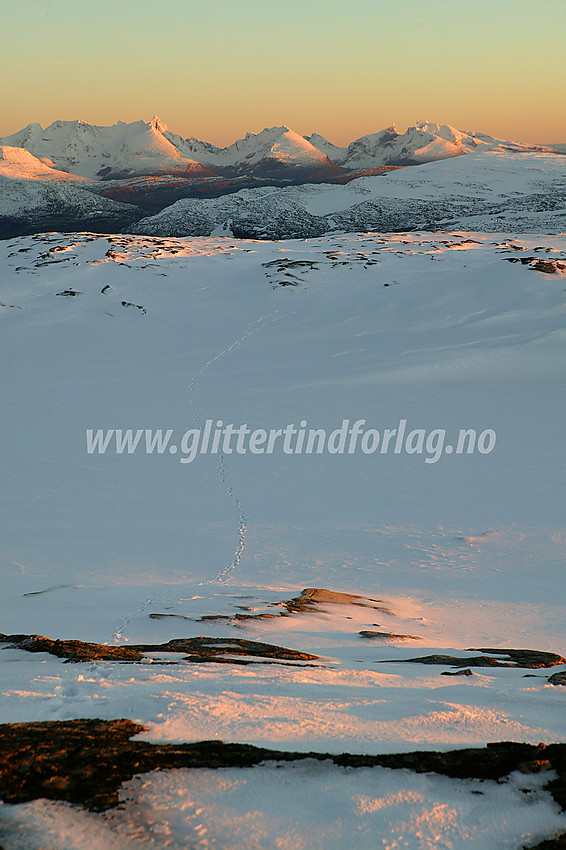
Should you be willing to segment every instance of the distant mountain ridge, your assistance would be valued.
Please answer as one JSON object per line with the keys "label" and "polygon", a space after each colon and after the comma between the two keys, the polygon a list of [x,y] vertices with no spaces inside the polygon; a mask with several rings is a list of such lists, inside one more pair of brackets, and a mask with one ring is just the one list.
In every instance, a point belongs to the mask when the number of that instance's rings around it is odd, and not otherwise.
{"label": "distant mountain ridge", "polygon": [[[421,164],[474,152],[498,150],[521,151],[554,151],[549,148],[499,140],[484,134],[461,131],[449,125],[421,122],[399,134],[394,126],[356,139],[347,147],[338,147],[318,134],[302,136],[285,126],[267,128],[256,134],[247,133],[245,137],[224,148],[193,138],[185,139],[169,130],[166,124],[155,115],[150,122],[138,121],[130,123],[119,122],[111,126],[95,126],[82,121],[56,121],[44,129],[40,124],[31,124],[11,136],[0,137],[0,148],[23,149],[45,165],[47,170],[37,166],[33,179],[54,179],[53,170],[92,180],[124,180],[142,177],[174,176],[183,178],[236,177],[275,177],[301,182],[323,182],[342,173],[363,169]],[[11,176],[27,179],[31,176],[29,163],[21,154],[22,174],[17,174],[13,163]],[[13,152],[7,156],[15,163],[17,155]]]}
{"label": "distant mountain ridge", "polygon": [[[109,127],[92,125],[82,121],[57,121],[45,128],[33,123],[0,141],[0,238],[52,230],[64,231],[133,232],[205,235],[218,231],[256,238],[302,238],[332,230],[401,229],[419,226],[432,227],[445,220],[457,221],[462,212],[456,201],[454,177],[462,164],[491,173],[490,164],[497,163],[494,180],[509,157],[530,168],[530,159],[549,158],[563,174],[564,151],[499,140],[481,133],[466,133],[449,125],[421,122],[399,134],[394,126],[357,139],[343,148],[314,133],[305,138],[285,126],[267,128],[256,134],[251,133],[224,148],[194,138],[182,139],[155,116],[151,121],[119,122]],[[444,200],[377,199],[392,184],[386,174],[398,174],[402,184],[406,178],[413,187],[435,174],[444,176],[439,190]],[[354,197],[353,209],[318,212],[303,205],[310,192],[337,189],[327,197]],[[563,197],[552,186],[552,198],[531,189],[527,192],[530,208],[559,210],[548,226],[555,227],[562,215]],[[488,195],[465,206],[493,215],[504,213],[510,202],[488,203]],[[370,186],[377,198],[369,203],[366,196]],[[355,194],[349,196],[348,183]]]}

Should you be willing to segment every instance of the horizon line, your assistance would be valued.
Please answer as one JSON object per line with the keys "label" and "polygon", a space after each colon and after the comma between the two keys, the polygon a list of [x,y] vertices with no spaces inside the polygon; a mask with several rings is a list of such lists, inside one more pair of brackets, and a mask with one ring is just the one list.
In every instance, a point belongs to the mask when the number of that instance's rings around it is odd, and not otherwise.
{"label": "horizon line", "polygon": [[[167,123],[155,113],[148,122],[143,118],[139,118],[132,121],[124,121],[120,119],[110,124],[95,124],[81,118],[57,118],[44,126],[39,121],[31,121],[13,132],[2,134],[0,138],[4,138],[15,135],[30,127],[37,125],[43,130],[47,130],[55,124],[60,123],[72,124],[74,123],[107,129],[122,124],[128,126],[133,124],[140,123],[150,126],[155,122],[163,125],[165,132],[171,132],[179,136],[185,141],[193,140],[210,143],[221,149],[229,147],[236,142],[245,139],[247,134],[256,136],[267,130],[282,129],[292,132],[308,140],[310,136],[316,134],[337,147],[348,147],[348,143],[344,145],[336,144],[322,134],[315,130],[309,133],[300,133],[285,123],[266,126],[256,132],[246,130],[243,136],[237,136],[234,141],[226,145],[220,145],[205,138],[198,138],[193,135],[185,137],[171,129]],[[422,124],[435,124],[439,126],[446,126],[469,135],[480,133],[498,138],[482,130],[474,129],[463,129],[447,122],[431,121],[424,119],[417,119],[413,124],[409,124],[404,130],[397,129],[396,123],[392,122],[386,126],[354,138],[352,142],[364,137],[374,135],[389,129],[394,130],[398,135],[402,135],[412,128],[417,128]],[[543,141],[522,143],[527,144],[550,146],[566,144],[566,140],[555,142]],[[506,138],[499,141],[512,142],[522,142],[517,138]]]}

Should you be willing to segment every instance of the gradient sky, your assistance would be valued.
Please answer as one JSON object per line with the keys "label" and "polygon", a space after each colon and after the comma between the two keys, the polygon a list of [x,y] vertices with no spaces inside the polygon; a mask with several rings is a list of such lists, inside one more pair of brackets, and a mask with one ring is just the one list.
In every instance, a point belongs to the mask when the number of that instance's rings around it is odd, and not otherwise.
{"label": "gradient sky", "polygon": [[9,134],[34,121],[46,125],[57,119],[81,119],[97,125],[151,118],[154,112],[176,132],[224,145],[267,126],[285,124],[303,135],[316,131],[340,145],[394,123],[400,131],[420,119],[452,124],[462,129],[480,130],[499,137],[535,143],[566,142],[566,0],[315,0],[200,0],[19,0],[3,2],[0,42],[0,136]]}

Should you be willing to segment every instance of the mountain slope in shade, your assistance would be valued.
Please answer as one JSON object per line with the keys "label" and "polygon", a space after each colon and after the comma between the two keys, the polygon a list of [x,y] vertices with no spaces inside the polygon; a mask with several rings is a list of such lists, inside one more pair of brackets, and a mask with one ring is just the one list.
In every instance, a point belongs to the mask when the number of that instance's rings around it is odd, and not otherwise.
{"label": "mountain slope in shade", "polygon": [[206,166],[214,170],[223,164],[223,153],[224,149],[208,142],[199,140],[194,137],[183,139],[183,137],[166,129],[163,133],[166,139],[184,156],[193,159]]}
{"label": "mountain slope in shade", "polygon": [[0,176],[18,179],[53,180],[64,182],[80,182],[84,179],[77,175],[58,170],[52,161],[47,158],[39,159],[24,148],[20,147],[0,146]]}
{"label": "mountain slope in shade", "polygon": [[336,145],[329,141],[321,135],[315,132],[309,136],[303,137],[319,150],[326,154],[330,160],[341,165],[346,158],[348,153],[348,147],[341,147]]}
{"label": "mountain slope in shade", "polygon": [[130,204],[120,203],[97,195],[82,188],[82,183],[62,182],[51,179],[17,179],[4,177],[0,170],[0,239],[44,231],[105,230],[112,232],[128,229],[141,215],[139,208]]}

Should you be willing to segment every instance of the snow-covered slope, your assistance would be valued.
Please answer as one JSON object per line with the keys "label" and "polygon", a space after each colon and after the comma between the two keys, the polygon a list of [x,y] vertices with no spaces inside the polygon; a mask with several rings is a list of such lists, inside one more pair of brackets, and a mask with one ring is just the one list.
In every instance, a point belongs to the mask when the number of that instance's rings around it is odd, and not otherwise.
{"label": "snow-covered slope", "polygon": [[328,156],[330,160],[341,165],[346,158],[348,151],[348,147],[340,147],[325,139],[324,137],[317,133],[314,133],[309,136],[305,136],[305,139]]}
{"label": "snow-covered slope", "polygon": [[12,147],[4,145],[0,147],[0,176],[16,179],[37,180],[56,180],[60,182],[80,182],[83,178],[57,169],[52,161],[46,158],[42,160],[36,157],[23,147]]}
{"label": "snow-covered slope", "polygon": [[259,134],[247,133],[245,137],[222,149],[215,148],[192,139],[185,142],[179,137],[170,136],[180,151],[199,157],[200,161],[224,173],[261,175],[286,172],[290,169],[301,171],[314,175],[318,172],[336,173],[337,169],[334,163],[329,160],[328,155],[306,139],[284,126],[263,129]]}
{"label": "snow-covered slope", "polygon": [[181,136],[167,129],[164,131],[164,135],[175,147],[182,155],[192,158],[205,165],[213,169],[224,164],[224,149],[208,142],[199,140],[194,137],[185,139]]}
{"label": "snow-covered slope", "polygon": [[[0,333],[2,426],[0,677],[0,722],[128,717],[145,725],[145,742],[238,741],[303,753],[392,753],[462,748],[500,741],[566,741],[565,689],[549,677],[566,673],[566,614],[563,602],[565,523],[563,507],[566,235],[438,232],[391,234],[337,234],[291,241],[44,234],[0,242]],[[565,818],[542,785],[555,778],[544,752],[507,780],[478,782],[398,770],[335,766],[327,760],[246,768],[166,770],[133,778],[121,791],[122,806],[102,815],[45,799],[0,807],[1,844],[7,850],[126,850],[198,847],[312,850],[387,847],[515,848],[566,828]],[[13,643],[22,634],[98,642],[108,650],[153,644],[138,660],[65,660],[34,641]],[[188,456],[207,422],[259,434],[274,434],[272,451],[239,451],[235,439]],[[336,435],[323,451],[286,451],[283,430],[304,428]],[[208,659],[162,648],[166,641],[201,636],[224,652]],[[27,755],[13,769],[18,782],[40,775],[34,787],[48,789],[47,762]],[[456,451],[461,430],[497,434],[491,451]],[[506,651],[521,648],[558,654],[538,669],[516,666]],[[354,450],[336,451],[345,421],[365,429]],[[261,642],[307,654],[306,660],[260,656]],[[87,430],[110,434],[105,450],[88,452]],[[88,780],[94,741],[88,737],[84,771]],[[235,653],[242,641],[252,643],[248,656]],[[65,794],[65,775],[50,785]]]}
{"label": "snow-covered slope", "polygon": [[364,168],[388,165],[414,165],[460,155],[464,152],[458,145],[420,127],[411,127],[403,134],[398,134],[392,127],[377,133],[363,137],[351,143],[343,165],[349,168]]}
{"label": "snow-covered slope", "polygon": [[414,129],[429,133],[439,138],[454,144],[463,152],[487,150],[495,150],[517,152],[526,152],[531,151],[550,152],[554,150],[551,146],[531,145],[518,142],[501,140],[480,132],[464,132],[450,125],[424,122],[419,122]]}
{"label": "snow-covered slope", "polygon": [[294,163],[301,166],[324,167],[328,160],[327,156],[305,139],[286,127],[267,128],[257,135],[247,133],[245,138],[237,141],[227,149],[227,157],[236,167],[245,165],[256,168],[266,160],[272,160],[284,166]]}
{"label": "snow-covered slope", "polygon": [[312,236],[328,231],[393,230],[444,227],[473,227],[477,229],[497,230],[504,226],[519,225],[525,231],[563,232],[566,228],[566,160],[562,155],[538,153],[510,153],[498,151],[469,154],[410,168],[400,169],[378,177],[359,178],[345,185],[323,186],[310,185],[277,189],[271,188],[248,190],[206,201],[182,199],[154,216],[142,219],[138,225],[138,232],[159,235],[207,235],[219,228],[238,235],[259,238],[267,234],[273,237]]}
{"label": "snow-covered slope", "polygon": [[[209,768],[171,771],[159,770],[126,783],[120,793],[120,805],[108,812],[95,813],[61,802],[37,801],[1,807],[2,836],[7,850],[159,850],[164,846],[169,850],[312,850],[398,850],[433,850],[437,848],[460,850],[512,850],[529,845],[566,828],[566,817],[542,787],[545,776],[516,773],[508,781],[454,780],[432,773],[420,774],[383,768],[353,768],[309,760],[302,763],[269,763],[252,768]],[[544,848],[554,848],[554,843],[544,843]],[[377,845],[376,836],[385,837]]]}
{"label": "snow-covered slope", "polygon": [[403,133],[399,133],[393,125],[379,132],[361,137],[352,142],[347,148],[338,148],[316,133],[309,137],[310,142],[325,151],[332,160],[347,169],[372,168],[390,165],[413,165],[449,158],[476,151],[506,150],[514,152],[524,152],[535,150],[551,152],[553,148],[546,148],[499,140],[481,133],[468,133],[446,124],[420,122],[414,126],[410,127]]}
{"label": "snow-covered slope", "polygon": [[[465,133],[447,125],[421,123],[400,134],[393,127],[358,139],[342,149],[315,134],[305,138],[284,126],[269,128],[222,148],[192,138],[183,140],[155,116],[150,122],[118,123],[110,127],[94,126],[81,121],[56,121],[44,130],[36,123],[0,141],[0,176],[30,181],[83,182],[86,190],[137,208],[137,214],[124,219],[124,224],[153,212],[159,216],[143,222],[143,233],[205,235],[234,222],[232,232],[249,237],[281,237],[310,236],[332,229],[356,230],[367,229],[396,230],[414,227],[434,227],[440,221],[451,227],[484,227],[481,222],[464,221],[463,216],[492,216],[520,211],[545,212],[560,208],[560,184],[554,177],[564,173],[565,155],[505,142],[477,133]],[[52,204],[53,221],[39,214],[34,226],[32,202],[22,233],[61,226],[64,230],[88,226],[96,230],[114,229],[104,217],[72,220],[65,214],[58,219],[56,206]],[[549,198],[523,187],[520,176],[539,169],[541,191],[549,189]],[[397,172],[370,184],[360,174],[381,174],[381,169],[425,165],[427,170]],[[308,184],[322,184],[320,209],[327,208],[334,215],[304,206],[305,199],[315,197]],[[460,181],[458,165],[436,170],[436,162],[466,159],[471,156]],[[510,192],[496,192],[501,173],[518,180],[509,179]],[[411,187],[397,196],[391,186]],[[0,234],[17,233],[17,229],[0,227]],[[230,195],[242,185],[249,187],[240,195]],[[495,186],[489,185],[488,175],[493,174]],[[278,194],[271,191],[273,185],[282,188]],[[435,185],[433,199],[427,186]],[[557,228],[551,215],[550,230]],[[180,197],[179,205],[167,207]]]}
{"label": "snow-covered slope", "polygon": [[56,121],[44,130],[37,124],[32,124],[15,134],[0,140],[0,144],[23,147],[38,157],[50,157],[59,168],[90,178],[121,178],[139,175],[169,174],[199,177],[211,176],[217,168],[223,173],[240,174],[261,174],[285,171],[291,168],[311,174],[321,171],[336,172],[336,168],[326,155],[302,137],[285,127],[268,128],[257,134],[248,133],[244,138],[223,149],[195,139],[184,139],[169,131],[163,122],[156,117],[150,122],[139,121],[128,124],[121,122],[109,127],[93,126],[81,121]]}
{"label": "snow-covered slope", "polygon": [[[564,690],[510,668],[477,670],[467,681],[439,676],[442,668],[400,662],[435,649],[460,653],[470,646],[523,646],[564,653],[564,608],[559,598],[565,528],[561,501],[564,397],[556,390],[564,376],[565,270],[546,273],[534,265],[565,260],[565,237],[438,233],[342,235],[285,242],[53,234],[4,242],[1,304],[2,396],[6,402],[3,445],[3,631],[122,644],[197,635],[251,637],[325,656],[319,668],[206,666],[98,667],[92,681],[80,681],[86,667],[31,659],[24,669],[35,681],[4,698],[3,719],[75,716],[123,716],[125,710],[150,723],[154,740],[217,737],[292,747],[375,751],[469,744],[512,736],[516,741],[566,738],[561,702]],[[456,444],[459,429],[494,429],[498,439],[491,453],[433,453],[430,443],[379,451],[285,453],[281,436],[272,453],[210,451],[185,464],[181,435],[210,421],[278,430],[292,423],[332,430],[360,419],[384,436],[384,429],[447,429],[444,444]],[[85,431],[97,429],[174,429],[165,451],[125,450],[87,453]],[[316,586],[369,595],[380,608],[331,603],[286,617],[283,601]],[[10,670],[23,650],[0,654]],[[389,639],[362,637],[364,629],[393,634]]]}
{"label": "snow-covered slope", "polygon": [[[165,204],[169,192],[182,190],[154,177],[143,181],[138,187],[134,182],[90,182],[76,178],[77,184],[71,188],[72,175],[62,175],[21,148],[4,148],[6,159],[0,161],[0,178],[5,186],[0,202],[0,232],[3,236],[49,229],[131,229],[134,220],[136,232],[165,236],[204,236],[219,232],[246,238],[306,238],[333,231],[395,231],[419,228],[469,228],[488,231],[517,226],[523,231],[565,232],[566,228],[566,160],[563,155],[532,152],[520,153],[495,150],[452,157],[410,168],[402,168],[377,177],[358,178],[344,185],[313,184],[246,189],[212,198],[186,197],[149,216],[128,201],[134,194],[151,195],[160,192]],[[267,161],[261,150],[252,155],[260,165]],[[38,175],[31,179],[13,179],[14,174]],[[249,139],[242,156],[256,149]],[[265,139],[265,149],[274,140]]]}
{"label": "snow-covered slope", "polygon": [[105,228],[110,232],[129,229],[134,221],[141,216],[139,208],[99,196],[81,187],[81,182],[76,184],[50,179],[18,179],[4,176],[0,168],[0,240],[16,235],[36,233],[41,230],[66,232],[77,229]]}
{"label": "snow-covered slope", "polygon": [[288,188],[267,188],[247,189],[217,198],[205,199],[188,198],[179,200],[156,215],[141,219],[136,226],[136,232],[147,234],[180,236],[185,235],[206,236],[215,233],[231,234],[243,238],[281,238],[282,233],[287,238],[306,238],[324,233],[328,228],[325,218],[306,212],[304,198],[310,195],[311,186]]}

